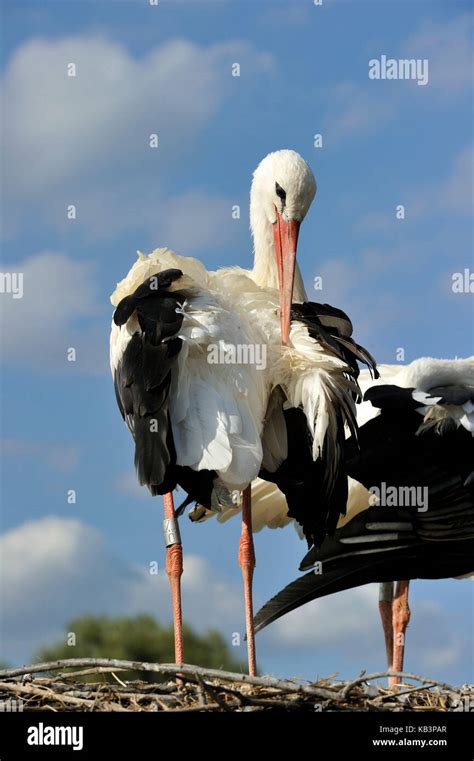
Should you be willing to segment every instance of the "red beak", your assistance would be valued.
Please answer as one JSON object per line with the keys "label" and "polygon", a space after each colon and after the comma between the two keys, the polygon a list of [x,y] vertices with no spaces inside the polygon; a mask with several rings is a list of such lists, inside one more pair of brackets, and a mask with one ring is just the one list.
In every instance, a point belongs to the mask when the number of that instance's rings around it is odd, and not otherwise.
{"label": "red beak", "polygon": [[300,222],[295,220],[285,221],[277,210],[277,219],[273,226],[274,230],[274,238],[278,269],[280,293],[280,320],[282,341],[283,345],[287,345],[289,340],[291,313],[297,245]]}

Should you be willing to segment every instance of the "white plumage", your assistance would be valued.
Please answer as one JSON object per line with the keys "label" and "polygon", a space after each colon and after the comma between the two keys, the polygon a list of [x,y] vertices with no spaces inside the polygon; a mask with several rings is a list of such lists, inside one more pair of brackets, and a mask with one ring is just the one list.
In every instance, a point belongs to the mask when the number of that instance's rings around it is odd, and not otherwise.
{"label": "white plumage", "polygon": [[[252,270],[225,268],[210,273],[197,259],[181,256],[166,248],[157,249],[147,256],[141,253],[128,274],[118,285],[110,299],[115,307],[154,274],[172,269],[182,270],[183,276],[170,285],[169,292],[186,289],[186,300],[181,309],[183,320],[178,335],[184,342],[172,376],[170,394],[170,418],[178,465],[188,466],[197,471],[209,469],[217,472],[216,489],[241,490],[256,478],[262,463],[273,472],[288,454],[281,409],[268,407],[273,389],[282,388],[288,406],[303,408],[313,437],[313,457],[319,458],[325,436],[335,437],[337,428],[335,411],[339,405],[353,409],[352,394],[357,390],[346,375],[347,363],[315,341],[302,322],[293,319],[288,346],[283,346],[280,318],[279,267],[275,253],[275,225],[299,224],[304,218],[316,192],[316,183],[310,169],[301,157],[293,151],[279,151],[266,157],[255,171],[251,193],[251,227],[254,240],[254,266]],[[262,368],[251,362],[211,364],[209,352],[216,347],[223,351],[237,346],[264,347],[266,364]],[[112,324],[110,347],[111,370],[114,375],[134,332],[140,330],[134,313],[123,326]],[[292,302],[304,302],[307,298],[299,269],[296,264]],[[276,194],[276,188],[286,187],[284,200]]]}
{"label": "white plumage", "polygon": [[[170,414],[178,464],[198,470],[212,469],[217,472],[223,484],[230,489],[244,488],[258,474],[262,459],[261,436],[266,407],[268,381],[265,373],[252,364],[212,364],[208,361],[210,347],[221,344],[237,346],[262,343],[263,337],[257,321],[239,307],[245,305],[245,293],[237,303],[230,303],[210,286],[217,285],[198,261],[176,254],[168,249],[156,249],[147,257],[141,254],[125,279],[119,283],[111,298],[112,304],[116,307],[121,299],[131,294],[145,280],[158,272],[174,269],[182,270],[185,277],[178,280],[181,290],[184,284],[189,290],[189,296],[182,308],[183,320],[179,336],[184,343],[178,358],[178,372],[173,375],[170,394]],[[122,327],[112,324],[111,341],[111,367],[114,372],[126,346],[136,328],[131,319]]]}

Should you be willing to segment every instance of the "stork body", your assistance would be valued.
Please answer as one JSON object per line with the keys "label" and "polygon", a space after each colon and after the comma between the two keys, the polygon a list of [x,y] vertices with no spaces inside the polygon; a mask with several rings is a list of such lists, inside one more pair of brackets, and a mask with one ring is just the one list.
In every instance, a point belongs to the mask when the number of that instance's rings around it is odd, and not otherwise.
{"label": "stork body", "polygon": [[[234,347],[262,345],[264,337],[258,322],[249,315],[247,294],[240,292],[240,298],[229,302],[229,292],[223,294],[213,288],[210,275],[199,262],[176,254],[168,249],[157,249],[148,256],[141,255],[112,296],[112,303],[117,306],[111,336],[111,366],[120,399],[134,384],[131,379],[138,384],[146,371],[157,374],[148,381],[148,392],[156,397],[150,401],[150,413],[160,411],[159,437],[163,452],[151,452],[156,443],[155,430],[144,429],[140,442],[151,451],[137,451],[136,463],[140,482],[161,493],[172,490],[179,484],[190,493],[208,492],[208,485],[217,477],[220,485],[229,490],[244,489],[259,472],[262,459],[261,437],[268,393],[268,379],[255,363],[213,362],[213,350],[225,351]],[[148,369],[141,355],[137,358],[133,345],[133,341],[157,349],[150,352]],[[136,423],[147,418],[135,403],[131,410],[137,421],[129,423],[136,434]],[[130,299],[129,310],[121,313],[125,299]],[[145,310],[152,314],[149,327],[146,322]]]}
{"label": "stork body", "polygon": [[[263,345],[263,336],[256,321],[252,321],[244,311],[245,297],[241,292],[237,306],[211,288],[211,278],[199,262],[181,257],[166,249],[158,249],[146,258],[142,255],[111,297],[116,308],[111,335],[111,365],[119,407],[135,441],[135,463],[140,483],[148,486],[152,494],[164,494],[165,516],[164,529],[167,552],[167,570],[173,594],[176,663],[183,661],[180,580],[183,571],[182,550],[175,514],[172,493],[178,484],[195,499],[200,499],[209,509],[217,509],[237,490],[245,490],[260,470],[262,459],[261,435],[266,408],[268,379],[255,363],[210,362],[210,352],[243,346]],[[243,549],[239,556],[244,573],[251,673],[256,672],[255,653],[252,630],[251,582],[254,564],[249,526],[249,503],[243,517]]]}
{"label": "stork body", "polygon": [[[346,314],[331,307],[308,302],[295,256],[299,229],[317,190],[312,172],[302,158],[293,151],[279,151],[266,157],[255,171],[251,191],[250,217],[254,244],[254,269],[226,268],[209,273],[199,261],[159,248],[146,257],[141,255],[110,297],[115,310],[111,336],[111,365],[119,408],[135,439],[135,462],[140,483],[147,485],[152,493],[170,495],[178,484],[208,511],[222,511],[235,503],[237,494],[244,493],[242,538],[239,559],[243,569],[246,591],[249,646],[252,642],[251,580],[254,562],[250,495],[246,491],[259,473],[278,484],[285,493],[292,516],[301,523],[310,543],[321,541],[345,508],[347,489],[342,446],[346,424],[354,434],[359,359],[373,367],[372,357],[351,339],[352,326]],[[172,503],[169,495],[167,521],[172,521]],[[254,361],[258,347],[265,362]],[[168,527],[172,539],[178,533],[174,525]],[[304,449],[304,457],[294,458],[294,452]],[[239,348],[247,349],[247,360],[238,352]],[[173,576],[181,572],[179,559]],[[248,358],[254,349],[254,360]]]}
{"label": "stork body", "polygon": [[[361,385],[367,385],[364,402],[359,409],[359,445],[351,438],[346,449],[347,469],[351,476],[347,515],[341,518],[334,536],[328,536],[319,548],[310,549],[299,569],[313,571],[291,583],[264,606],[256,616],[257,631],[286,613],[320,597],[371,582],[381,583],[380,609],[384,627],[389,669],[402,671],[406,628],[409,620],[408,579],[460,576],[474,573],[474,358],[463,360],[436,360],[427,358],[418,360],[405,367],[380,366],[380,379],[375,382],[361,379]],[[275,497],[273,512],[267,503],[266,513],[275,516],[282,510]],[[314,573],[315,563],[321,563],[322,573]],[[393,596],[393,580],[399,582]]]}

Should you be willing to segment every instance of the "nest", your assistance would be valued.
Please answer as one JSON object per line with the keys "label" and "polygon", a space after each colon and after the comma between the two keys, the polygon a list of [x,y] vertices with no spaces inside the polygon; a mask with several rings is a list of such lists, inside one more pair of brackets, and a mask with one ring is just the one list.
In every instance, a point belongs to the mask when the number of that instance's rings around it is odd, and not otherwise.
{"label": "nest", "polygon": [[[412,674],[399,674],[402,681],[399,686],[390,688],[371,683],[388,676],[388,672],[361,675],[352,681],[339,681],[330,677],[313,682],[279,679],[269,676],[256,677],[183,664],[157,664],[109,659],[91,659],[82,658],[35,664],[20,668],[0,670],[0,706],[3,711],[24,711],[147,712],[167,711],[184,712],[270,711],[274,710],[315,712],[354,711],[372,712],[383,711],[405,712],[410,711],[470,711],[474,706],[474,685],[456,688],[441,682]],[[170,681],[152,683],[139,680],[127,681],[120,678],[120,672],[132,671],[156,672],[159,677],[174,677]],[[80,677],[98,675],[98,681],[83,682]],[[113,676],[114,681],[104,681],[106,674]]]}

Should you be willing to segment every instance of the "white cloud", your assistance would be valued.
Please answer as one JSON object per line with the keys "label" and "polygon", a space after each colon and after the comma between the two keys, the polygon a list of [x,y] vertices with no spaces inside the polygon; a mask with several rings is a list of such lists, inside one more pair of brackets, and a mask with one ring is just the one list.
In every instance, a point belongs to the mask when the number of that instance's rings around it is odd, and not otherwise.
{"label": "white cloud", "polygon": [[429,59],[430,77],[429,86],[446,99],[472,87],[472,67],[473,63],[472,34],[472,16],[467,13],[440,22],[432,20],[425,22],[417,32],[407,40],[403,47],[404,56]]}
{"label": "white cloud", "polygon": [[[0,554],[3,566],[0,593],[2,604],[2,658],[10,660],[31,657],[32,651],[41,644],[62,637],[66,623],[75,616],[85,613],[134,615],[146,611],[167,624],[172,620],[168,579],[162,567],[157,575],[149,574],[149,567],[135,567],[116,557],[106,545],[99,532],[77,520],[50,516],[26,523],[0,536]],[[232,632],[241,630],[243,607],[240,590],[214,573],[205,559],[186,553],[183,580],[183,605],[186,619],[201,631],[214,627],[221,630],[230,642]],[[158,560],[164,563],[163,552]]]}
{"label": "white cloud", "polygon": [[[139,184],[145,170],[154,181],[154,194],[162,181],[163,167],[189,155],[200,133],[235,86],[231,73],[231,62],[239,61],[250,83],[257,74],[271,72],[273,65],[273,57],[242,42],[230,42],[203,47],[182,39],[171,40],[148,51],[140,57],[133,57],[124,46],[103,38],[84,35],[53,40],[33,39],[20,46],[9,61],[3,80],[4,99],[9,106],[4,116],[5,174],[5,190],[8,197],[40,203],[44,195],[56,192],[64,205],[67,196],[74,197],[80,186],[115,187],[125,175]],[[149,148],[149,136],[158,133],[160,144],[156,152]],[[76,77],[67,76],[68,63],[76,64]]]}
{"label": "white cloud", "polygon": [[[131,497],[135,500],[143,500],[149,508],[150,500],[150,492],[146,486],[141,486],[138,481],[136,472],[133,469],[120,474],[114,481],[113,486],[116,492],[126,497]],[[187,497],[187,493],[178,486],[174,492],[176,508]]]}
{"label": "white cloud", "polygon": [[[425,24],[415,33],[404,41],[398,49],[382,42],[377,49],[372,49],[367,57],[367,69],[359,71],[359,82],[346,81],[332,87],[330,93],[330,106],[326,123],[326,130],[329,144],[359,134],[369,134],[375,132],[395,118],[402,108],[413,114],[419,108],[443,106],[461,93],[470,91],[472,80],[473,53],[471,44],[472,22],[469,14],[462,14],[448,21],[431,21]],[[383,53],[389,58],[412,58],[429,59],[429,81],[426,87],[419,87],[415,81],[368,81],[368,63],[371,58],[378,57]]]}
{"label": "white cloud", "polygon": [[406,208],[407,220],[443,214],[472,214],[473,208],[474,147],[471,143],[463,149],[455,156],[447,175],[436,182],[431,181],[428,185],[419,185],[408,192],[404,201]]}
{"label": "white cloud", "polygon": [[462,215],[472,215],[473,208],[474,145],[468,145],[456,155],[447,173],[437,181],[431,180],[429,184],[419,184],[407,190],[400,189],[398,195],[397,202],[389,212],[372,211],[362,217],[356,224],[356,230],[375,232],[393,232],[400,223],[395,214],[397,203],[404,203],[406,217],[403,224],[429,217],[449,214]]}
{"label": "white cloud", "polygon": [[378,643],[380,633],[377,627],[377,589],[375,585],[356,588],[348,592],[322,598],[316,603],[305,605],[274,623],[272,637],[280,646],[294,649],[344,645],[350,642],[352,648],[358,650]]}
{"label": "white cloud", "polygon": [[379,91],[375,94],[367,90],[367,85],[362,86],[351,82],[344,82],[331,87],[331,95],[328,99],[329,109],[326,121],[325,132],[327,136],[327,143],[334,144],[347,137],[351,137],[355,134],[376,132],[396,114],[399,106],[396,98],[388,95],[382,96]]}
{"label": "white cloud", "polygon": [[[204,47],[182,39],[171,40],[136,58],[123,46],[104,38],[84,35],[53,40],[33,39],[21,45],[10,59],[3,78],[3,96],[9,108],[5,113],[3,139],[6,236],[15,236],[25,217],[63,231],[73,223],[86,239],[111,239],[130,229],[189,252],[209,243],[216,246],[228,240],[232,231],[227,220],[227,201],[201,190],[183,190],[182,197],[169,197],[177,169],[193,155],[202,133],[219,108],[235,93],[236,79],[231,76],[231,63],[239,61],[247,88],[273,72],[274,58],[244,42],[233,41]],[[77,222],[71,223],[65,213],[69,203],[77,207]],[[149,135],[158,134],[159,148],[149,148]],[[76,64],[76,77],[67,77],[67,63]],[[180,211],[192,220],[184,225]]]}
{"label": "white cloud", "polygon": [[[378,585],[372,584],[320,599],[308,604],[280,619],[270,627],[267,637],[269,647],[286,649],[296,652],[301,651],[318,652],[318,648],[329,650],[336,648],[345,656],[349,653],[351,657],[366,668],[375,661],[382,669],[385,663],[383,633],[378,608]],[[469,650],[469,643],[465,632],[457,630],[452,624],[441,603],[420,599],[415,580],[410,589],[411,620],[407,631],[405,668],[424,674],[436,674],[462,665]]]}
{"label": "white cloud", "polygon": [[145,487],[141,486],[138,482],[136,473],[133,471],[127,471],[119,476],[116,480],[114,486],[117,491],[126,496],[130,496],[134,498],[140,498],[148,500],[150,499],[150,491]]}
{"label": "white cloud", "polygon": [[[397,274],[413,255],[413,247],[406,246],[376,246],[363,248],[352,254],[350,261],[335,254],[322,261],[314,275],[322,277],[322,290],[313,290],[312,284],[308,284],[308,291],[315,300],[332,304],[337,304],[349,315],[354,327],[354,338],[377,356],[376,348],[372,342],[383,335],[385,329],[394,324],[400,325],[411,320],[413,316],[409,305],[405,304],[403,314],[400,313],[399,299],[390,289],[392,276]],[[371,309],[366,309],[369,302]],[[373,315],[377,315],[376,322]]]}
{"label": "white cloud", "polygon": [[[81,190],[74,198],[78,215],[78,224],[89,240],[96,241],[116,238],[129,229],[135,229],[139,240],[146,236],[156,244],[189,255],[211,248],[215,249],[229,242],[236,233],[236,222],[231,217],[232,206],[237,200],[210,194],[204,190],[194,190],[175,196],[150,197],[150,188],[143,184],[133,190],[126,184],[110,188],[105,192],[99,188]],[[58,229],[65,231],[71,222],[67,220],[63,206],[50,212],[45,211],[46,218]]]}
{"label": "white cloud", "polygon": [[452,211],[456,213],[461,213],[472,214],[473,206],[473,187],[474,165],[474,146],[470,145],[465,148],[455,159],[451,174],[441,188],[439,196],[435,201],[435,210],[442,211]]}
{"label": "white cloud", "polygon": [[300,3],[279,4],[275,4],[266,6],[263,13],[258,19],[258,24],[268,30],[271,26],[277,29],[293,27],[300,27],[312,23],[314,18],[312,14],[319,11],[313,7]]}
{"label": "white cloud", "polygon": [[62,472],[69,472],[75,468],[79,459],[79,450],[76,446],[53,444],[45,442],[37,442],[29,440],[16,438],[5,438],[0,441],[0,450],[3,458],[12,458],[16,459],[31,458],[44,462],[55,470]]}
{"label": "white cloud", "polygon": [[[365,214],[355,222],[354,233],[368,235],[379,242],[354,251],[349,259],[336,253],[323,261],[313,275],[322,277],[322,291],[314,291],[311,282],[307,290],[317,300],[341,305],[353,322],[355,340],[364,345],[377,357],[378,351],[372,342],[380,339],[386,329],[396,326],[402,342],[409,339],[402,337],[414,320],[420,321],[419,292],[405,290],[402,309],[400,299],[393,291],[393,283],[403,272],[410,273],[410,281],[426,285],[432,275],[431,260],[435,251],[439,250],[439,238],[420,240],[415,234],[420,221],[434,217],[458,218],[472,214],[472,175],[474,167],[474,148],[469,144],[455,156],[447,172],[435,182],[413,186],[404,192],[400,189],[391,209],[382,211],[375,209]],[[452,295],[452,270],[443,273],[439,280],[440,285],[433,283],[437,290],[444,288],[446,295]],[[416,231],[410,238],[400,238],[400,224]],[[396,206],[399,202],[404,204],[406,217],[403,221],[396,218]],[[455,255],[460,252],[447,249],[446,254]]]}
{"label": "white cloud", "polygon": [[162,230],[160,234],[165,246],[169,240],[171,247],[188,255],[197,250],[211,247],[215,248],[230,241],[235,234],[236,222],[231,216],[232,206],[235,201],[212,196],[195,191],[171,200],[164,208],[162,216]]}
{"label": "white cloud", "polygon": [[[32,367],[46,372],[57,369],[72,370],[103,370],[107,362],[107,336],[105,327],[102,334],[89,322],[100,317],[103,326],[107,325],[106,306],[102,307],[98,302],[95,264],[91,262],[77,261],[63,254],[52,252],[43,252],[12,265],[3,267],[2,272],[23,273],[23,298],[14,298],[8,293],[2,294],[2,356],[6,364],[13,363]],[[71,347],[76,349],[76,362],[67,362],[67,350]],[[78,323],[81,319],[87,321],[79,328]]]}
{"label": "white cloud", "polygon": [[422,655],[422,662],[426,673],[432,673],[432,669],[446,669],[454,666],[464,659],[464,647],[461,651],[459,640],[451,636],[449,643],[445,644],[439,641],[439,647],[433,646],[426,649]]}

